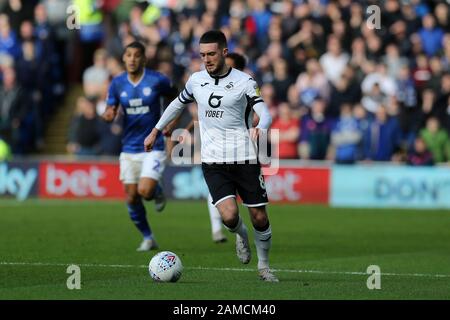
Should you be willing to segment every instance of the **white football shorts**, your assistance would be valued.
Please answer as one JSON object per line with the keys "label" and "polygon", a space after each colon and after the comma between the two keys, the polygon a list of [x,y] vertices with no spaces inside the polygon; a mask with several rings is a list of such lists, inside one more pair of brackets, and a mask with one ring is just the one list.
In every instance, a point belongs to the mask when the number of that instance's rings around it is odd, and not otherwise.
{"label": "white football shorts", "polygon": [[150,151],[152,152],[136,153],[121,153],[119,158],[120,164],[120,180],[125,184],[138,184],[140,178],[150,178],[159,181],[161,178],[165,168],[166,158],[166,151]]}

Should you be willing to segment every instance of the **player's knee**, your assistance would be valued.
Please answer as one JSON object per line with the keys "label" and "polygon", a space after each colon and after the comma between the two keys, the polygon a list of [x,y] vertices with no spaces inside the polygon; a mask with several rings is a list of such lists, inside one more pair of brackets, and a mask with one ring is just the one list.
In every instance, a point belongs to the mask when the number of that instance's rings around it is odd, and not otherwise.
{"label": "player's knee", "polygon": [[138,203],[140,201],[140,197],[138,193],[137,192],[133,193],[127,194],[126,200],[127,204],[128,204],[132,205]]}
{"label": "player's knee", "polygon": [[153,199],[154,189],[155,188],[143,187],[138,187],[138,194],[143,198],[146,200],[151,200]]}
{"label": "player's knee", "polygon": [[268,219],[267,212],[266,214],[265,208],[251,208],[250,211],[252,218],[253,225],[260,227],[262,227],[268,224],[269,220]]}
{"label": "player's knee", "polygon": [[219,210],[221,214],[222,219],[224,224],[228,226],[229,225],[233,225],[237,223],[238,219],[238,208],[235,206],[222,206]]}

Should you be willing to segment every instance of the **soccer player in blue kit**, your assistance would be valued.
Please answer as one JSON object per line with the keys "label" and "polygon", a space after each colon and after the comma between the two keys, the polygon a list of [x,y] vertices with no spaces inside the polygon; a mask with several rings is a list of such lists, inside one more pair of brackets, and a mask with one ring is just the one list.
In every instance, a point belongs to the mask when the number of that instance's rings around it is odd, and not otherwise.
{"label": "soccer player in blue kit", "polygon": [[102,117],[105,121],[110,122],[114,120],[118,112],[119,104],[122,108],[124,116],[124,130],[122,140],[122,151],[120,155],[120,179],[124,185],[127,197],[126,201],[130,217],[143,236],[143,241],[136,251],[147,251],[159,248],[146,217],[146,211],[142,199],[155,201],[155,210],[159,212],[163,210],[165,205],[165,198],[160,183],[165,166],[166,159],[164,133],[160,133],[157,138],[154,149],[149,153],[145,152],[143,146],[144,139],[152,130],[160,118],[161,114],[161,98],[166,96],[169,101],[176,97],[178,92],[172,85],[170,79],[158,72],[145,68],[146,61],[144,45],[136,41],[126,46],[123,56],[126,71],[113,79],[109,88],[107,100],[107,107]]}

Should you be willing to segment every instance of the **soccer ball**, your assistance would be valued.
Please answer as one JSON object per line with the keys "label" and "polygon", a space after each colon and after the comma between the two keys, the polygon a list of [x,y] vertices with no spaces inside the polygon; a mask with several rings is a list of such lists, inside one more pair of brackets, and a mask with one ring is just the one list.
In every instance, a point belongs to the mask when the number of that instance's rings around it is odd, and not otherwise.
{"label": "soccer ball", "polygon": [[164,251],[156,254],[151,260],[149,264],[149,271],[150,275],[154,281],[161,282],[174,282],[178,281],[181,276],[183,270],[183,266],[179,257],[175,253],[168,251]]}

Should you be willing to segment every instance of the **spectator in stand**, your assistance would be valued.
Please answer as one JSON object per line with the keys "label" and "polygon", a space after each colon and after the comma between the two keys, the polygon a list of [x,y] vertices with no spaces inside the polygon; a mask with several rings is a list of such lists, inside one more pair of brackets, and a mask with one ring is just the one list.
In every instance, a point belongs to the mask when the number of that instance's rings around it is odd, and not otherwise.
{"label": "spectator in stand", "polygon": [[338,118],[341,111],[340,109],[342,104],[348,103],[353,104],[359,102],[361,99],[361,90],[359,85],[355,77],[355,73],[352,67],[347,66],[341,76],[341,79],[331,86],[331,93],[327,110],[327,115],[333,118]]}
{"label": "spectator in stand", "polygon": [[427,87],[431,88],[432,89],[436,92],[440,91],[441,81],[442,77],[444,73],[443,71],[441,59],[439,56],[434,56],[429,59],[429,64],[431,73],[431,77],[428,83],[427,82]]}
{"label": "spectator in stand", "polygon": [[368,115],[368,113],[364,107],[359,103],[358,103],[353,106],[353,108],[352,112],[353,116],[357,122],[358,127],[362,135],[362,137],[359,142],[357,146],[357,154],[356,158],[358,162],[359,161],[365,160],[365,154],[364,137],[368,134],[370,122],[371,120]]}
{"label": "spectator in stand", "polygon": [[282,102],[287,102],[287,92],[289,87],[293,81],[290,76],[288,72],[288,68],[286,60],[280,58],[275,60],[273,66],[273,71],[274,69],[272,84],[274,87],[276,100]]}
{"label": "spectator in stand", "polygon": [[420,131],[419,135],[423,140],[426,145],[427,149],[432,153],[434,162],[436,163],[449,162],[450,160],[450,141],[449,136],[445,129],[442,129],[438,118],[432,116],[428,119],[426,123],[426,127]]}
{"label": "spectator in stand", "polygon": [[407,58],[400,55],[399,49],[397,45],[393,43],[389,43],[391,44],[388,44],[385,50],[386,54],[383,56],[382,60],[383,62],[386,66],[387,70],[387,74],[390,78],[394,78],[395,79],[398,75],[400,71],[400,70],[403,66],[408,65],[409,62]]}
{"label": "spectator in stand", "polygon": [[118,75],[124,72],[125,70],[119,58],[111,56],[107,57],[106,66],[107,71],[111,78],[113,78]]}
{"label": "spectator in stand", "polygon": [[22,154],[28,151],[32,146],[29,142],[24,140],[30,136],[24,136],[24,134],[28,133],[29,126],[28,115],[29,101],[27,92],[16,82],[16,72],[11,68],[3,69],[3,76],[2,87],[0,87],[0,134],[12,148],[12,152],[16,154]]}
{"label": "spectator in stand", "polygon": [[436,96],[435,92],[431,89],[425,89],[422,94],[421,104],[418,106],[420,106],[419,111],[419,127],[422,127],[426,125],[426,121],[429,117],[434,116],[437,114],[436,105]]}
{"label": "spectator in stand", "polygon": [[441,58],[443,69],[444,70],[448,72],[450,71],[450,33],[447,33],[444,37],[444,44],[443,53]]}
{"label": "spectator in stand", "polygon": [[81,42],[82,52],[82,70],[84,70],[90,65],[92,57],[95,51],[101,43],[105,35],[105,31],[103,27],[103,14],[100,7],[102,1],[92,0],[73,0],[73,4],[78,7],[78,21],[80,25],[79,32],[79,38]]}
{"label": "spectator in stand", "polygon": [[407,164],[414,166],[432,166],[434,163],[433,157],[432,153],[428,150],[423,138],[419,137],[417,137],[414,141],[414,145],[412,150],[408,152],[407,160]]}
{"label": "spectator in stand", "polygon": [[364,79],[361,85],[361,88],[364,96],[361,101],[363,105],[368,111],[372,113],[376,113],[377,107],[381,104],[385,104],[389,102],[392,97],[394,97],[397,91],[397,88],[395,80],[387,74],[386,66],[382,63],[377,65],[375,72],[368,74]]}
{"label": "spectator in stand", "polygon": [[268,43],[268,39],[267,36],[271,19],[273,15],[266,7],[266,2],[257,0],[249,0],[248,3],[250,11],[249,17],[252,19],[252,23],[254,23],[255,27],[255,36],[257,40],[258,38],[257,45],[262,52],[266,47]]}
{"label": "spectator in stand", "polygon": [[401,132],[397,117],[389,117],[385,105],[381,105],[376,108],[375,118],[371,120],[363,138],[365,159],[375,161],[392,161],[395,153],[399,151],[401,142]]}
{"label": "spectator in stand", "polygon": [[399,119],[403,137],[408,140],[419,130],[420,124],[420,115],[418,111],[418,106],[417,95],[414,87],[414,83],[411,76],[409,67],[406,65],[402,65],[399,71],[396,82],[397,86],[396,99],[399,104]]}
{"label": "spectator in stand", "polygon": [[325,111],[326,109],[326,101],[320,98],[317,98],[312,105],[310,114],[303,116],[300,121],[301,132],[298,146],[301,159],[323,160],[326,158],[330,137],[331,130],[333,126],[333,123],[331,119],[326,117]]}
{"label": "spectator in stand", "polygon": [[436,104],[434,108],[435,113],[439,119],[443,119],[447,118],[450,114],[448,112],[448,103],[450,96],[450,71],[444,74],[443,73],[440,84],[440,88],[438,91],[437,99],[436,100]]}
{"label": "spectator in stand", "polygon": [[8,0],[6,6],[3,11],[9,18],[11,23],[11,27],[14,31],[14,32],[18,33],[21,25],[23,21],[33,19],[33,12],[34,6],[37,1],[35,0]]}
{"label": "spectator in stand", "polygon": [[87,97],[92,98],[99,98],[107,89],[108,82],[109,78],[109,73],[106,65],[107,59],[107,52],[103,49],[99,49],[95,51],[94,58],[94,65],[86,69],[83,74],[83,85],[84,93]]}
{"label": "spectator in stand", "polygon": [[348,103],[341,104],[340,116],[333,127],[331,133],[331,140],[328,158],[330,159],[334,159],[337,164],[352,164],[356,162],[358,158],[358,146],[360,143],[362,137],[362,133],[357,121],[352,112],[352,105]]}
{"label": "spectator in stand", "polygon": [[94,101],[84,97],[79,97],[77,101],[77,108],[69,130],[69,142],[67,146],[67,150],[70,154],[74,154],[78,156],[93,156],[99,154],[100,134],[100,120],[96,113]]}
{"label": "spectator in stand", "polygon": [[306,67],[306,71],[298,76],[296,83],[296,87],[299,95],[301,104],[307,107],[311,107],[312,103],[316,98],[321,97],[328,99],[329,95],[329,88],[328,81],[325,75],[322,71],[319,62],[315,59],[311,59],[307,61]]}
{"label": "spectator in stand", "polygon": [[[272,118],[275,118],[278,111],[277,110],[279,102],[276,100],[275,91],[273,85],[269,83],[264,83],[260,88],[261,96],[268,107],[271,114]],[[256,113],[254,113],[255,117],[257,117]]]}
{"label": "spectator in stand", "polygon": [[434,9],[434,16],[435,16],[437,20],[436,22],[438,27],[442,29],[445,33],[450,33],[450,9],[448,3],[440,2],[441,3],[437,3]]}
{"label": "spectator in stand", "polygon": [[337,82],[340,78],[350,58],[347,53],[343,52],[341,48],[341,44],[336,36],[332,34],[328,37],[327,52],[321,56],[320,60],[320,64],[328,80],[333,84]]}
{"label": "spectator in stand", "polygon": [[10,24],[10,20],[8,16],[4,14],[0,14],[0,53],[7,54],[11,56],[15,59],[17,59],[21,56],[20,42],[15,32],[11,28]]}
{"label": "spectator in stand", "polygon": [[42,104],[45,85],[47,83],[48,69],[47,61],[37,56],[35,41],[27,40],[22,43],[22,50],[23,54],[21,58],[17,61],[16,68],[18,75],[18,81],[30,97],[29,101],[30,105],[28,109],[32,118],[34,125],[34,129],[29,133],[35,141],[36,145],[39,149],[43,147],[44,122],[44,107]]}
{"label": "spectator in stand", "polygon": [[430,57],[436,54],[442,47],[442,42],[444,34],[443,30],[438,26],[436,26],[435,17],[431,14],[426,14],[422,19],[422,27],[419,31],[419,35],[422,42],[424,52]]}
{"label": "spectator in stand", "polygon": [[300,132],[299,123],[298,119],[295,118],[291,109],[290,108],[288,103],[284,102],[279,104],[278,109],[278,116],[273,122],[270,129],[278,129],[278,134],[275,140],[270,141],[274,144],[278,143],[278,147],[274,149],[279,151],[277,156],[281,159],[294,159],[298,158],[297,149],[297,144],[299,137]]}
{"label": "spectator in stand", "polygon": [[350,66],[354,68],[356,75],[355,75],[358,82],[362,82],[364,77],[367,72],[366,68],[368,60],[366,53],[365,43],[362,38],[358,37],[359,38],[354,39],[352,43],[352,49],[351,53],[352,53],[349,63]]}

